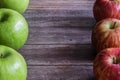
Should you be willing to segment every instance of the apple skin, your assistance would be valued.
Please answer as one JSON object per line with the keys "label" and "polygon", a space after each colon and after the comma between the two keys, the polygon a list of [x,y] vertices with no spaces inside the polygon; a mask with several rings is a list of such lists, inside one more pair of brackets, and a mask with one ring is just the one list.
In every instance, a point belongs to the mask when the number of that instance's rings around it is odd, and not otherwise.
{"label": "apple skin", "polygon": [[29,0],[0,0],[0,8],[4,8],[16,10],[18,12],[22,14],[23,13],[24,13],[27,8],[29,4]]}
{"label": "apple skin", "polygon": [[25,60],[23,56],[19,53],[13,49],[9,47],[0,45],[0,80],[26,80],[27,76],[27,65]]}
{"label": "apple skin", "polygon": [[96,80],[120,80],[120,48],[109,48],[105,49],[98,53],[94,61],[93,67],[93,71],[96,78]]}
{"label": "apple skin", "polygon": [[7,9],[0,9],[0,45],[3,45],[8,46],[17,50],[21,48],[25,43],[28,37],[28,25],[25,19],[22,15],[17,12],[13,10]]}
{"label": "apple skin", "polygon": [[91,37],[93,47],[95,48],[97,52],[98,52],[106,48],[113,48],[111,47],[116,48],[120,48],[120,20],[111,18],[106,18],[108,19],[105,19],[97,23],[92,32],[92,39]]}
{"label": "apple skin", "polygon": [[97,22],[103,19],[108,18],[113,18],[120,19],[120,0],[96,0],[95,4],[94,2],[93,13],[95,18]]}

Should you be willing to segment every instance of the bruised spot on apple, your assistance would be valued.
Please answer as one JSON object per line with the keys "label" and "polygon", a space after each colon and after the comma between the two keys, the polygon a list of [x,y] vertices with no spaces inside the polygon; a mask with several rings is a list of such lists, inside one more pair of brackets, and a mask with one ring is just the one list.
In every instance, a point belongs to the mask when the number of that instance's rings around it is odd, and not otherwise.
{"label": "bruised spot on apple", "polygon": [[93,11],[94,16],[97,22],[98,22],[106,18],[113,18],[120,19],[120,0],[96,0],[94,4]]}
{"label": "bruised spot on apple", "polygon": [[105,49],[98,53],[94,61],[93,68],[94,74],[96,78],[96,80],[120,80],[120,48],[109,48]]}
{"label": "bruised spot on apple", "polygon": [[108,19],[105,19],[97,23],[95,27],[92,32],[92,39],[91,37],[92,41],[92,44],[93,46],[96,50],[98,52],[106,48],[112,48],[110,47],[116,48],[120,48],[120,20],[111,18],[106,18]]}

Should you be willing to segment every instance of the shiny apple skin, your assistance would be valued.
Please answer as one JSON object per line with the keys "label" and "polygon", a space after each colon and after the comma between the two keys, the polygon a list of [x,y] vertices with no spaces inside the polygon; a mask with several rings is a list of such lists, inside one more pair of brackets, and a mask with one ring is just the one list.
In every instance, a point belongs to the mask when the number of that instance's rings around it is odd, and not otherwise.
{"label": "shiny apple skin", "polygon": [[18,52],[11,48],[6,46],[0,45],[0,80],[27,80],[27,65],[25,60],[23,56],[19,53]]}
{"label": "shiny apple skin", "polygon": [[[107,18],[109,19],[105,19],[97,23],[92,32],[92,39],[91,37],[93,47],[95,48],[97,52],[98,52],[106,48],[113,48],[111,47],[116,48],[120,48],[120,20],[111,18]],[[116,24],[114,29],[111,29],[111,28],[116,21]]]}
{"label": "shiny apple skin", "polygon": [[28,31],[29,33],[28,28],[28,24],[26,20],[22,15],[15,11],[10,9],[7,9],[3,8],[5,9],[0,9],[0,45],[4,45],[12,48],[18,50],[24,45],[27,40],[28,36]]}
{"label": "shiny apple skin", "polygon": [[5,8],[14,10],[22,14],[25,12],[28,7],[29,3],[29,0],[0,0],[0,8]]}
{"label": "shiny apple skin", "polygon": [[114,58],[115,59],[118,59],[119,61],[120,62],[120,48],[108,48],[103,50],[99,53],[98,53],[94,61],[93,68],[94,73],[96,80],[120,80],[120,63],[119,64],[117,64],[113,63]]}
{"label": "shiny apple skin", "polygon": [[102,0],[96,0],[96,2],[94,4],[93,10],[94,16],[97,22],[103,19],[108,18],[113,18],[120,19],[120,2],[118,1]]}

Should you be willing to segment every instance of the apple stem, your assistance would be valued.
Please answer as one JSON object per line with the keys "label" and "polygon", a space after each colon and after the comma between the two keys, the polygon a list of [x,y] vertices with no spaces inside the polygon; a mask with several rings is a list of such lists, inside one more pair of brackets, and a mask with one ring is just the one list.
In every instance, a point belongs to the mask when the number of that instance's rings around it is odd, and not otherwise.
{"label": "apple stem", "polygon": [[113,57],[113,63],[116,64],[116,59],[117,58]]}
{"label": "apple stem", "polygon": [[114,29],[116,26],[117,22],[114,22],[112,26],[111,25],[110,29]]}
{"label": "apple stem", "polygon": [[117,22],[114,22],[113,29],[115,28]]}
{"label": "apple stem", "polygon": [[0,58],[3,58],[3,54],[2,55],[1,53]]}

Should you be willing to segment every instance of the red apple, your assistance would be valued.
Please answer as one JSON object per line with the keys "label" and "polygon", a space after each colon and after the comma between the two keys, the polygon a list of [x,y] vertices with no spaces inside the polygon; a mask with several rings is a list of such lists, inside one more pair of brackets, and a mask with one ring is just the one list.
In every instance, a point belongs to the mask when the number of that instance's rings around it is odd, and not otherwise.
{"label": "red apple", "polygon": [[96,2],[95,2],[93,10],[94,16],[97,22],[103,19],[108,18],[113,18],[120,19],[120,0],[96,0]]}
{"label": "red apple", "polygon": [[96,80],[120,80],[120,48],[109,48],[102,50],[96,57],[94,61],[93,68],[94,74],[96,78]]}
{"label": "red apple", "polygon": [[111,47],[116,48],[120,48],[120,20],[111,18],[106,18],[108,19],[105,19],[97,23],[95,27],[92,32],[92,39],[91,37],[93,46],[95,48],[97,52],[98,52],[106,48],[113,48]]}

